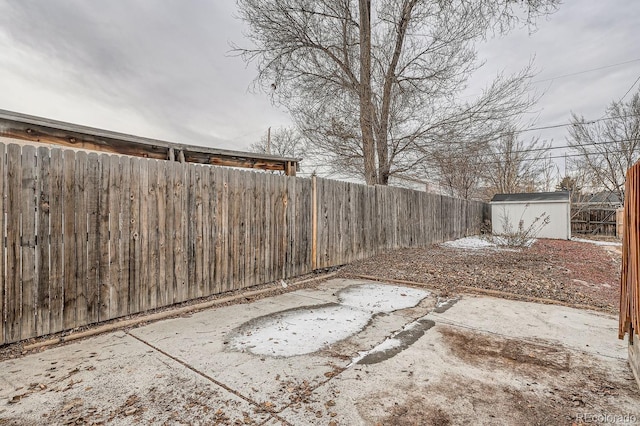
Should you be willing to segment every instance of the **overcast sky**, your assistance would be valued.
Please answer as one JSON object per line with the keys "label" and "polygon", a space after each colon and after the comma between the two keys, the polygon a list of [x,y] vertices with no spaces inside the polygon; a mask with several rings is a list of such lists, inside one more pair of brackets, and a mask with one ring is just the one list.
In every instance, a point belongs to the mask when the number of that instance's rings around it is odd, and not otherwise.
{"label": "overcast sky", "polygon": [[[256,71],[240,59],[229,54],[230,42],[247,45],[242,32],[247,29],[235,16],[235,2],[228,0],[147,0],[74,1],[68,0],[0,1],[0,108],[69,122],[171,141],[241,150],[260,138],[267,128],[291,124],[286,112],[272,107],[266,95],[248,91]],[[560,11],[538,25],[538,31],[530,36],[527,29],[514,30],[509,36],[479,44],[480,56],[486,60],[486,66],[473,80],[469,93],[478,93],[499,71],[514,72],[526,65],[533,56],[538,70],[536,89],[545,93],[536,110],[537,127],[569,122],[571,110],[592,119],[602,116],[608,103],[622,97],[640,75],[640,44],[638,36],[640,25],[640,0],[573,0],[561,5]],[[566,132],[563,128],[526,134],[554,140],[555,145],[565,145]],[[594,71],[587,70],[621,64]]]}

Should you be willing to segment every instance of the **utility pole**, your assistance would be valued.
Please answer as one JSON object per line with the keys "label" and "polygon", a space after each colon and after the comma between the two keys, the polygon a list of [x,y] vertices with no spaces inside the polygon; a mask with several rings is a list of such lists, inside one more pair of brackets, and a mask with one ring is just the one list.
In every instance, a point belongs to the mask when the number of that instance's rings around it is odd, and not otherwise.
{"label": "utility pole", "polygon": [[267,139],[267,143],[266,150],[268,155],[271,155],[271,127],[269,127],[268,130]]}

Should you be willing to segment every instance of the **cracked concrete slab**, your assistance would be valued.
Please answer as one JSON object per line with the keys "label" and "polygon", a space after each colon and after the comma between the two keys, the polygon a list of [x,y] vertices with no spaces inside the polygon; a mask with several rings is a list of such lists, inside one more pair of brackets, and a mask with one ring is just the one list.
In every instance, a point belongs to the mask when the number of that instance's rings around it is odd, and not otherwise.
{"label": "cracked concrete slab", "polygon": [[[414,288],[356,280],[333,279],[312,289],[300,290],[243,304],[221,307],[75,342],[0,363],[0,424],[67,423],[101,421],[107,424],[165,423],[214,424],[307,424],[332,425],[417,424],[559,424],[574,422],[580,413],[602,412],[639,415],[640,396],[626,361],[626,346],[616,340],[617,323],[614,317],[576,309],[466,295],[454,302],[438,299],[433,293],[399,305],[391,299],[406,298]],[[340,292],[351,292],[357,285],[390,297],[379,303],[365,295],[350,299],[349,309],[363,309],[371,315],[364,328],[336,342],[323,344],[314,352],[292,356],[265,356],[229,344],[236,331],[252,332],[245,326],[293,311],[340,304]],[[353,363],[370,355],[367,363]],[[338,321],[330,327],[343,327]]]}
{"label": "cracked concrete slab", "polygon": [[[626,416],[640,421],[640,393],[634,385],[625,356],[625,345],[618,344],[615,332],[609,332],[618,323],[611,316],[568,308],[480,297],[465,297],[442,313],[430,312],[426,317],[434,324],[409,347],[378,363],[352,365],[333,380],[316,388],[308,405],[290,407],[279,414],[290,423],[326,425],[328,421],[349,425],[408,424],[571,424],[579,418],[593,412]],[[560,333],[581,330],[565,342],[559,340]]]}
{"label": "cracked concrete slab", "polygon": [[115,332],[21,358],[2,362],[0,389],[0,424],[78,424],[100,422],[123,425],[146,423],[172,423],[176,420],[188,418],[194,423],[214,423],[218,421],[242,421],[247,415],[264,422],[272,416],[268,413],[206,379],[122,332]]}
{"label": "cracked concrete slab", "polygon": [[482,297],[467,295],[450,309],[442,313],[434,312],[429,316],[437,322],[446,323],[463,327],[471,327],[490,332],[518,338],[539,339],[556,342],[564,346],[594,354],[610,357],[626,358],[627,345],[624,341],[617,339],[618,325],[617,319],[607,314],[559,306],[516,301],[506,301],[502,299],[490,297]]}
{"label": "cracked concrete slab", "polygon": [[[312,311],[318,306],[340,303],[339,293],[346,289],[374,283],[355,280],[332,280],[313,290],[302,290],[251,303],[252,309],[248,310],[244,304],[196,313],[189,318],[180,318],[150,325],[131,331],[133,335],[228,385],[260,404],[276,411],[284,409],[297,399],[300,393],[315,388],[344,369],[357,354],[384,340],[389,334],[415,319],[402,309],[374,315],[368,312],[365,330],[354,329],[351,335],[312,353],[297,356],[275,357],[235,349],[230,342],[237,333],[237,329],[254,320],[302,308]],[[435,299],[427,293],[422,293],[422,301],[416,300],[417,306],[407,306],[406,310],[416,317],[425,315],[435,303]],[[394,289],[406,289],[397,294],[407,294],[416,290],[397,286],[387,286]],[[348,327],[344,324],[334,323],[332,327]],[[316,304],[309,304],[312,299]]]}

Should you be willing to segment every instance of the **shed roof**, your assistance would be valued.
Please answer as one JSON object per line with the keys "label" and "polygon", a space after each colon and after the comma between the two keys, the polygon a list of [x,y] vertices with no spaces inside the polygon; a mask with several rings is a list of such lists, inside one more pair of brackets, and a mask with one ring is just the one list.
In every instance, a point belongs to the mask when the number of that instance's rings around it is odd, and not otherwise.
{"label": "shed roof", "polygon": [[537,201],[570,201],[570,191],[558,191],[556,192],[523,193],[505,194],[497,194],[492,198],[491,202],[524,202],[522,203]]}

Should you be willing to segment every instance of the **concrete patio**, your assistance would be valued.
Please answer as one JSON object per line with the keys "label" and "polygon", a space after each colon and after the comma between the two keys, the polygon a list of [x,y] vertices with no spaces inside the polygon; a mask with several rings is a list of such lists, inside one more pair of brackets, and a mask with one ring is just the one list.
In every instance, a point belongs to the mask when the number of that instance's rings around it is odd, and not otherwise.
{"label": "concrete patio", "polygon": [[453,299],[440,299],[428,290],[359,280],[333,279],[314,287],[242,304],[236,304],[85,339],[0,363],[0,424],[217,424],[309,424],[332,425],[419,424],[569,424],[604,414],[640,420],[640,396],[627,362],[627,346],[617,339],[617,318],[600,313],[569,308],[466,295]]}

